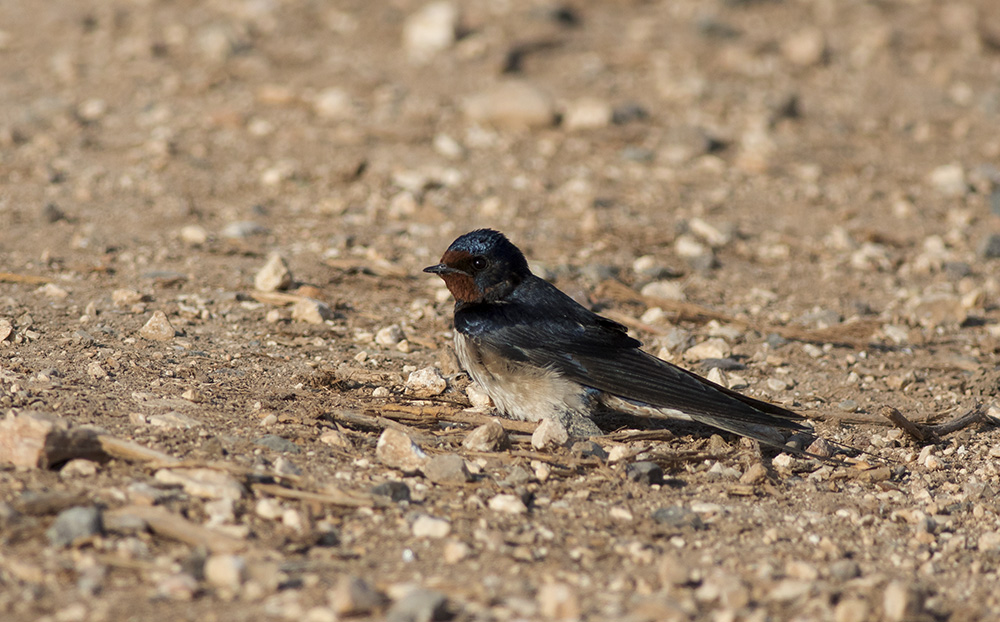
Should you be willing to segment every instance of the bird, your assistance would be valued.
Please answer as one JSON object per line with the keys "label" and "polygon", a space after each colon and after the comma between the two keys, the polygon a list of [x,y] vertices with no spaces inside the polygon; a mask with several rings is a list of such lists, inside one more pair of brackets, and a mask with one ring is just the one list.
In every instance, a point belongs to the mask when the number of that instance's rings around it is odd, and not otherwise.
{"label": "bird", "polygon": [[810,432],[803,416],[785,408],[738,393],[641,350],[641,342],[628,335],[626,326],[591,311],[544,279],[533,274],[523,253],[504,234],[492,229],[476,229],[457,238],[444,253],[439,263],[423,270],[441,277],[454,299],[454,348],[461,366],[489,395],[497,409],[508,418],[529,421],[552,419],[564,426],[571,436],[591,436],[602,433],[594,420],[602,413],[617,411],[642,417],[693,421],[781,448],[784,442],[783,432]]}

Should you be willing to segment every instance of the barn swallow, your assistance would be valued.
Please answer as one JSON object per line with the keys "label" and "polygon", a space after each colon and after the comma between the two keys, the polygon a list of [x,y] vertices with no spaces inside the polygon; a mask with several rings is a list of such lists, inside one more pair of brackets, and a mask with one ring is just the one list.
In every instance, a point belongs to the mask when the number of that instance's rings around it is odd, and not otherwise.
{"label": "barn swallow", "polygon": [[784,439],[777,430],[810,430],[800,422],[805,418],[789,410],[738,393],[640,350],[641,343],[627,334],[627,327],[588,310],[550,283],[532,274],[523,253],[500,232],[481,228],[456,238],[437,264],[423,270],[440,276],[455,299],[454,345],[460,363],[474,381],[481,385],[501,412],[511,418],[530,421],[557,419],[574,436],[600,434],[592,416],[611,410],[646,417],[679,419],[694,421],[780,447]]}

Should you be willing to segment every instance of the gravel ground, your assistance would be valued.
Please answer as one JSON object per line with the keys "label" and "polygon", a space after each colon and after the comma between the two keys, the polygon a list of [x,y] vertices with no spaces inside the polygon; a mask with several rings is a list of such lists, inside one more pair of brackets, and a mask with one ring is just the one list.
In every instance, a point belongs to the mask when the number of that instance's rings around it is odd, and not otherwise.
{"label": "gravel ground", "polygon": [[[1000,280],[1000,16],[992,2],[688,0],[665,2],[283,2],[276,0],[0,2],[0,326],[0,450],[23,456],[0,468],[0,616],[5,620],[434,620],[988,620],[1000,617],[1000,430]],[[833,464],[767,451],[696,426],[612,420],[606,436],[562,447],[524,423],[497,422],[456,364],[450,345],[451,300],[437,277],[421,274],[461,232],[485,226],[501,229],[528,254],[534,270],[591,307],[626,323],[652,353],[811,417],[821,437],[860,449],[860,458]],[[980,423],[919,442],[880,415],[887,406],[922,424],[938,423],[978,408]]]}

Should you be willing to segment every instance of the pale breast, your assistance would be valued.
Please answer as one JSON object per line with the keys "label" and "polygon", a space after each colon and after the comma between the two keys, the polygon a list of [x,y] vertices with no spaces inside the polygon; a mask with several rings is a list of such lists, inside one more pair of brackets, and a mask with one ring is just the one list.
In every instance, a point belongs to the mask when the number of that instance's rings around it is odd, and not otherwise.
{"label": "pale breast", "polygon": [[551,418],[563,421],[570,417],[587,417],[592,407],[587,390],[577,383],[564,378],[554,370],[542,368],[510,360],[487,348],[481,348],[460,332],[455,332],[455,349],[461,365],[469,374],[490,396],[497,408],[509,417],[529,421]]}

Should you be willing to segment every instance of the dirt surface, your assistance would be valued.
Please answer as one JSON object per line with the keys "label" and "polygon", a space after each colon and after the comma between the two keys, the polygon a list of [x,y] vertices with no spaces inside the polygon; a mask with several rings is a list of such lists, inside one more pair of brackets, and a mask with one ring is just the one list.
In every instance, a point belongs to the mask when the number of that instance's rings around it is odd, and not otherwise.
{"label": "dirt surface", "polygon": [[[11,416],[40,410],[182,461],[117,459],[0,468],[0,616],[5,620],[332,620],[349,615],[391,620],[988,620],[1000,616],[1000,432],[988,420],[928,444],[913,441],[878,415],[886,404],[923,423],[945,420],[980,405],[996,416],[1000,323],[1000,20],[994,2],[886,1],[471,2],[424,13],[417,2],[84,1],[0,4],[0,405]],[[612,431],[594,446],[532,448],[530,427],[507,424],[511,449],[473,452],[461,442],[486,415],[471,410],[450,343],[451,301],[437,278],[421,273],[457,235],[484,225],[502,230],[528,254],[534,269],[583,302],[628,324],[650,351],[704,374],[809,415],[822,437],[861,449],[860,461],[832,465],[763,451],[705,428],[671,425],[643,436]],[[375,451],[384,429],[402,431],[431,456],[459,454],[469,471],[403,473]],[[273,252],[284,258],[295,279],[280,292],[255,293],[255,277]],[[447,390],[424,401],[405,388],[410,372],[429,367],[448,379]],[[68,541],[51,529],[73,506],[97,513],[99,524]],[[169,531],[162,522],[212,529],[207,541]],[[405,482],[409,501],[370,492],[385,482]],[[637,474],[635,462],[657,462],[667,478]]]}

